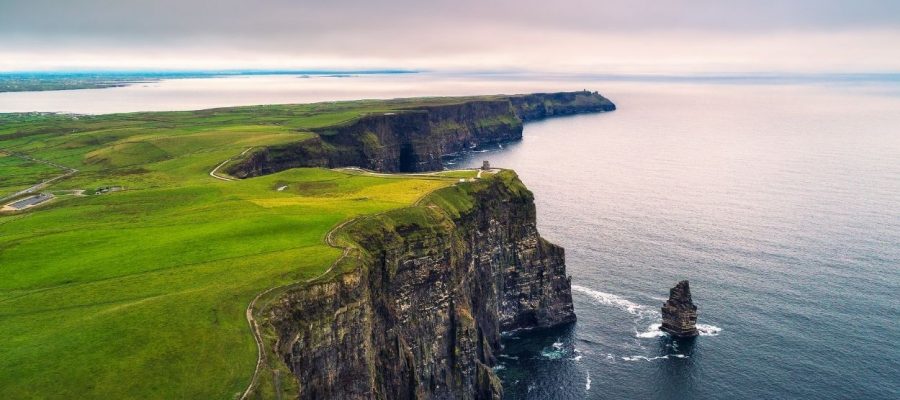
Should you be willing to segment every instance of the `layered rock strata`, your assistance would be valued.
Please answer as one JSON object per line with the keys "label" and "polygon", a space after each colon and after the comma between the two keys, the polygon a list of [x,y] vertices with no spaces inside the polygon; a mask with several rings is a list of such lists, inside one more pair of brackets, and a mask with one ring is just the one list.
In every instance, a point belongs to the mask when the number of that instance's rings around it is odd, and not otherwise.
{"label": "layered rock strata", "polygon": [[317,136],[303,141],[255,149],[226,169],[229,174],[240,178],[268,174],[295,167],[358,167],[383,172],[413,172],[434,171],[442,169],[441,157],[486,144],[512,141],[522,139],[522,123],[549,117],[582,113],[610,111],[616,109],[614,104],[596,92],[577,92],[545,93],[510,96],[489,96],[477,98],[444,99],[442,104],[413,105],[386,103],[389,108],[398,107],[392,111],[366,114],[346,124],[314,130]]}
{"label": "layered rock strata", "polygon": [[660,329],[667,333],[671,336],[677,338],[691,338],[699,335],[696,325],[697,319],[697,306],[693,304],[688,280],[682,280],[675,287],[671,288],[669,298],[662,308],[662,324]]}
{"label": "layered rock strata", "polygon": [[569,278],[566,274],[563,249],[544,240],[536,231],[534,197],[510,170],[475,182],[457,184],[433,193],[420,205],[357,221],[345,228],[346,237],[356,244],[344,268],[331,277],[287,292],[264,312],[265,320],[277,337],[273,345],[273,355],[287,365],[296,381],[300,399],[499,399],[503,390],[493,369],[502,331],[550,327],[575,321]]}

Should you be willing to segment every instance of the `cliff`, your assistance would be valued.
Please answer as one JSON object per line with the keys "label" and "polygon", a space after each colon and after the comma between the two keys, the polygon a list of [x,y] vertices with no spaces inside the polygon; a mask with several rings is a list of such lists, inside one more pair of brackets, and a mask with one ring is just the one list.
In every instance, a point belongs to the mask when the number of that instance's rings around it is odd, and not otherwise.
{"label": "cliff", "polygon": [[512,96],[509,99],[518,117],[524,122],[539,120],[550,117],[569,115],[583,113],[614,111],[616,107],[613,103],[596,92],[581,91],[581,92],[538,93],[526,95]]}
{"label": "cliff", "polygon": [[436,191],[415,206],[355,221],[341,230],[341,238],[350,248],[330,277],[285,291],[260,314],[271,339],[268,354],[287,368],[294,380],[273,386],[287,388],[289,396],[310,399],[499,399],[503,389],[492,369],[502,332],[518,329],[550,327],[575,321],[569,279],[566,275],[563,249],[542,239],[536,230],[533,196],[510,170],[473,182],[462,183]]}
{"label": "cliff", "polygon": [[423,106],[408,101],[384,103],[389,111],[368,113],[348,123],[314,130],[316,137],[298,142],[256,149],[227,168],[227,173],[240,178],[262,175],[296,167],[326,167],[331,168],[353,166],[384,172],[416,172],[440,170],[442,156],[486,144],[522,139],[522,123],[549,117],[582,113],[611,111],[616,108],[614,104],[596,92],[576,92],[546,93],[523,95],[431,100],[422,100]]}

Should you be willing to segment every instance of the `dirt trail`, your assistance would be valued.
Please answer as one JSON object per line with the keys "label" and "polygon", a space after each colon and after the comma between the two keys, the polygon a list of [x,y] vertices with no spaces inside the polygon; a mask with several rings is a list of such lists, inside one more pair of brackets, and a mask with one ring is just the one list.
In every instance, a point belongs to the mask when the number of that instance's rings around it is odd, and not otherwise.
{"label": "dirt trail", "polygon": [[242,400],[246,399],[250,392],[258,384],[258,377],[264,363],[266,361],[262,338],[258,324],[253,314],[253,312],[259,299],[275,290],[284,288],[300,284],[307,284],[328,275],[344,258],[348,256],[351,250],[349,247],[340,247],[334,240],[334,233],[358,219],[354,218],[343,222],[331,229],[325,236],[325,243],[331,247],[344,249],[341,256],[333,262],[327,270],[318,276],[309,279],[300,283],[295,283],[274,287],[262,292],[255,297],[248,306],[246,310],[246,316],[257,345],[258,353],[258,358],[255,370],[253,376],[249,385],[240,398]]}
{"label": "dirt trail", "polygon": [[[224,181],[234,181],[238,179],[225,176],[218,175],[217,172],[220,168],[230,161],[236,157],[232,157],[225,160],[219,164],[213,169],[208,173],[212,177]],[[244,155],[254,147],[250,147],[241,152],[237,157]]]}

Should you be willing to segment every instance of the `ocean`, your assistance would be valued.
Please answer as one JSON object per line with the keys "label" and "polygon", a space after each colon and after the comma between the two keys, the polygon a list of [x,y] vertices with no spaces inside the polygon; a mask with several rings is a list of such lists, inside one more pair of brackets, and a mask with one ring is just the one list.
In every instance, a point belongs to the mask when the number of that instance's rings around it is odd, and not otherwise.
{"label": "ocean", "polygon": [[[519,332],[506,336],[498,370],[510,399],[900,399],[900,144],[900,98],[895,93],[868,86],[665,83],[617,84],[610,90],[599,89],[619,106],[617,112],[566,117],[527,124],[522,141],[448,160],[453,166],[474,167],[489,159],[492,165],[515,169],[536,196],[539,230],[545,238],[565,247],[578,322],[572,326],[547,332]],[[700,336],[691,343],[673,341],[659,331],[660,309],[672,285],[688,278],[699,313]]]}
{"label": "ocean", "polygon": [[[900,154],[900,81],[894,76],[739,77],[591,76],[558,77],[413,74],[400,76],[319,77],[303,79],[289,76],[167,80],[120,88],[28,93],[0,93],[0,111],[53,111],[91,113],[194,109],[239,105],[436,95],[515,93],[584,89],[598,90],[618,105],[616,112],[556,118],[527,124],[522,141],[489,148],[446,160],[449,167],[473,167],[488,159],[495,166],[515,169],[536,196],[539,228],[545,238],[565,247],[578,322],[556,330],[507,334],[497,368],[508,399],[900,399]],[[689,279],[703,334],[691,343],[675,342],[658,332],[659,309],[672,286],[681,279]]]}

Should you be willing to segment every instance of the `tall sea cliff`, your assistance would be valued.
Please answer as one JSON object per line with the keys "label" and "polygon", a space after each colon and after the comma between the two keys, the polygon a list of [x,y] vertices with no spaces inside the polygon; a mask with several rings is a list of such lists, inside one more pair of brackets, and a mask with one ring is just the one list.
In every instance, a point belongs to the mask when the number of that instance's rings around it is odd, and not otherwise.
{"label": "tall sea cliff", "polygon": [[542,239],[536,229],[533,196],[510,170],[493,176],[439,190],[413,207],[363,219],[346,227],[344,234],[354,244],[347,265],[333,276],[286,292],[263,314],[277,336],[273,346],[273,355],[286,365],[296,379],[299,399],[499,399],[502,389],[492,367],[500,347],[500,333],[517,329],[550,327],[575,321],[569,278],[566,274],[563,249]]}
{"label": "tall sea cliff", "polygon": [[[503,389],[494,371],[502,333],[522,329],[548,328],[576,321],[563,249],[539,237],[533,195],[511,170],[483,174],[429,194],[413,206],[383,214],[357,219],[338,229],[332,239],[346,249],[326,276],[279,292],[255,312],[262,328],[265,370],[253,392],[258,398],[343,399],[501,399]],[[521,139],[523,122],[559,115],[615,110],[615,106],[597,92],[580,92],[472,98],[369,114],[339,126],[322,129],[314,139],[256,150],[230,167],[232,175],[247,177],[299,166],[356,167],[389,172],[442,170],[441,156],[485,144]]]}
{"label": "tall sea cliff", "polygon": [[326,167],[331,168],[353,166],[383,172],[416,172],[442,170],[441,157],[481,145],[518,140],[522,137],[523,123],[549,117],[581,113],[611,111],[615,109],[614,104],[596,92],[583,91],[522,95],[467,98],[431,105],[403,104],[384,112],[372,112],[340,125],[316,130],[313,138],[291,143],[254,149],[227,169],[230,174],[241,178],[268,174],[295,167]]}

